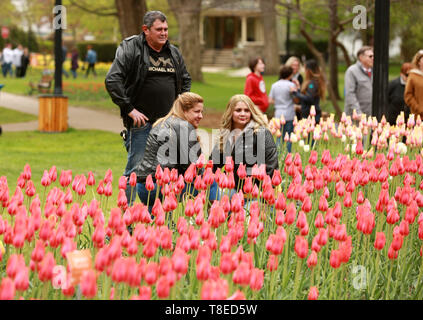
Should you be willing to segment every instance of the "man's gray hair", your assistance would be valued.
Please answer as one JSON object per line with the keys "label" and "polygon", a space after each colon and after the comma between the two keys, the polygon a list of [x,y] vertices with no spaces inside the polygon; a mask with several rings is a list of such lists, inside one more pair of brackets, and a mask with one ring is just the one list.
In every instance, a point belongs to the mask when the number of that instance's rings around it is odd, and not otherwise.
{"label": "man's gray hair", "polygon": [[364,46],[358,50],[357,54],[357,58],[358,58],[362,55],[367,51],[372,50],[373,52],[373,47],[369,46]]}
{"label": "man's gray hair", "polygon": [[144,16],[143,20],[143,24],[147,26],[147,28],[150,28],[158,18],[161,22],[163,22],[167,21],[165,14],[160,11],[148,11]]}

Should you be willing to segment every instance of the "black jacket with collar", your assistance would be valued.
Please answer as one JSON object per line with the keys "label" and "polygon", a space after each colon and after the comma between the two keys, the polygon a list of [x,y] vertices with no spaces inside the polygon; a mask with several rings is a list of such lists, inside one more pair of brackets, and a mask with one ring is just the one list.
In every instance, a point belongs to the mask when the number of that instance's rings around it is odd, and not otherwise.
{"label": "black jacket with collar", "polygon": [[[142,101],[136,101],[136,92],[142,87],[148,72],[149,62],[149,54],[148,45],[145,39],[144,32],[139,35],[134,35],[123,40],[117,49],[115,58],[106,76],[105,82],[105,86],[114,103],[119,106],[124,125],[127,129],[132,126],[132,120],[128,115],[134,108],[141,112],[138,108],[142,105]],[[190,91],[191,85],[191,78],[187,70],[182,56],[178,49],[167,41],[164,48],[169,50],[176,72],[176,82],[175,95]]]}
{"label": "black jacket with collar", "polygon": [[[234,145],[227,141],[224,152],[221,151],[218,142],[213,149],[211,156],[214,165],[213,172],[225,165],[227,156],[231,156],[234,162],[234,174],[235,184],[237,187],[239,178],[237,174],[237,171],[241,162],[246,166],[246,171],[248,176],[252,176],[252,169],[255,163],[256,165],[266,164],[266,174],[272,178],[274,170],[279,168],[277,148],[272,135],[268,129],[261,127],[255,132],[250,122],[235,141]],[[249,157],[254,157],[249,159]]]}
{"label": "black jacket with collar", "polygon": [[152,128],[147,139],[144,156],[141,163],[138,164],[135,170],[137,177],[137,181],[141,183],[145,183],[147,177],[150,173],[154,181],[157,165],[160,165],[163,170],[166,167],[170,169],[176,168],[179,174],[183,175],[191,163],[196,163],[201,153],[201,146],[198,140],[196,129],[187,121],[174,116],[171,116],[163,122]]}

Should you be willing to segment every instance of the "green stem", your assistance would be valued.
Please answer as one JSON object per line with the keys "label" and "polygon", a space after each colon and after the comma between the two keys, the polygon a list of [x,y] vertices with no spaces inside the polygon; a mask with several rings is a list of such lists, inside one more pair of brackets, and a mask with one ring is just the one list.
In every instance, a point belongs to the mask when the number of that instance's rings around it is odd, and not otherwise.
{"label": "green stem", "polygon": [[296,300],[298,288],[299,273],[300,273],[302,259],[298,258],[297,263],[295,276],[294,283],[293,300]]}
{"label": "green stem", "polygon": [[376,272],[375,280],[372,291],[371,292],[370,298],[371,300],[374,299],[374,296],[378,281],[378,272],[380,260],[380,255],[379,250],[375,253],[377,254],[376,261],[376,266],[374,270],[375,274]]}
{"label": "green stem", "polygon": [[385,300],[387,300],[389,296],[389,292],[391,279],[392,271],[394,262],[392,261],[391,260],[390,268],[388,276],[388,280],[385,294]]}

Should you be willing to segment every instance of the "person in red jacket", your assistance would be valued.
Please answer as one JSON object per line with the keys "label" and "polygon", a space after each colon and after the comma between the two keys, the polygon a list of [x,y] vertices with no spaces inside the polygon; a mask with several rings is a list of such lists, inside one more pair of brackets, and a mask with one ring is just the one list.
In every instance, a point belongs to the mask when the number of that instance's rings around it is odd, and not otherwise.
{"label": "person in red jacket", "polygon": [[264,113],[265,113],[269,105],[268,97],[266,93],[265,83],[262,74],[265,69],[265,63],[261,57],[257,57],[252,59],[249,63],[249,67],[251,71],[247,76],[245,85],[244,94],[251,98],[255,105]]}

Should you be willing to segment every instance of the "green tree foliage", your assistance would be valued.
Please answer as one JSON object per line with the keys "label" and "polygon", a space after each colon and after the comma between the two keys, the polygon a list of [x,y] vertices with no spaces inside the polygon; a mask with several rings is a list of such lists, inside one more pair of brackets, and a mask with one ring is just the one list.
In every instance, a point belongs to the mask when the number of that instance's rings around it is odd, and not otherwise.
{"label": "green tree foliage", "polygon": [[423,1],[419,0],[403,0],[391,3],[391,25],[390,23],[391,36],[398,36],[402,39],[401,48],[401,59],[404,61],[411,61],[413,57],[418,50],[423,49]]}

